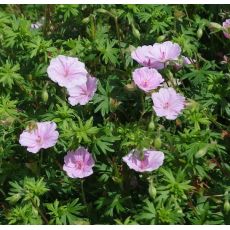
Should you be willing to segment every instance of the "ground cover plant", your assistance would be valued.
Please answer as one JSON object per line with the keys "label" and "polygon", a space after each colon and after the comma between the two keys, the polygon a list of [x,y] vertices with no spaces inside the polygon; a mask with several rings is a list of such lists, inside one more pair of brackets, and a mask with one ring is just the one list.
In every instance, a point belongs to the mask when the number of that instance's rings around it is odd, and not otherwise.
{"label": "ground cover plant", "polygon": [[229,224],[230,216],[230,73],[230,6],[210,5],[0,5],[0,12],[0,224]]}

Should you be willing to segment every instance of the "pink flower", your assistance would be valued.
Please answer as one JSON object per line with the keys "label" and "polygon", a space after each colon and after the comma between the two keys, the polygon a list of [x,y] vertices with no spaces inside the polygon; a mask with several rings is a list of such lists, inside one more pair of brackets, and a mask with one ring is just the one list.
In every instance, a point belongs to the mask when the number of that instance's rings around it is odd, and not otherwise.
{"label": "pink flower", "polygon": [[41,149],[46,149],[51,147],[55,145],[57,141],[59,134],[57,130],[56,132],[56,123],[52,122],[37,122],[35,128],[31,130],[24,130],[20,136],[19,141],[19,143],[23,146],[27,146],[27,151],[34,153],[36,153]]}
{"label": "pink flower", "polygon": [[129,166],[129,168],[136,170],[134,171],[143,172],[150,172],[159,168],[163,163],[164,157],[164,153],[160,151],[149,150],[145,150],[143,151],[143,155],[142,157],[140,152],[136,150],[132,150],[127,156],[123,157],[123,161]]}
{"label": "pink flower", "polygon": [[155,43],[153,46],[153,47],[150,52],[151,59],[156,62],[163,63],[165,63],[171,60],[177,60],[181,52],[181,49],[179,45],[170,41],[167,41],[163,43]]}
{"label": "pink flower", "polygon": [[164,80],[161,75],[158,71],[152,68],[144,67],[137,69],[133,72],[133,79],[135,83],[138,87],[146,92],[150,91],[159,87]]}
{"label": "pink flower", "polygon": [[[192,63],[189,58],[185,56],[181,56],[182,65],[180,62],[176,62],[174,65],[174,67],[177,69],[175,70],[180,70],[183,66],[184,65],[188,65],[192,64]],[[195,62],[195,60],[192,61]]]}
{"label": "pink flower", "polygon": [[140,64],[144,66],[153,68],[158,69],[162,69],[164,68],[164,64],[157,62],[154,60],[153,60],[152,56],[153,46],[149,45],[148,46],[136,47],[138,48],[131,53],[131,57],[135,60]]}
{"label": "pink flower", "polygon": [[68,152],[64,159],[65,164],[63,166],[63,170],[66,171],[67,175],[72,178],[83,178],[91,175],[93,172],[92,168],[95,164],[94,160],[92,156],[88,151],[88,150],[82,147],[79,147],[77,150]]}
{"label": "pink flower", "polygon": [[229,39],[230,39],[230,19],[228,19],[224,22],[223,23],[223,27],[226,32],[224,32],[224,36]]}
{"label": "pink flower", "polygon": [[72,87],[76,85],[80,85],[85,83],[87,80],[87,70],[85,69],[85,65],[76,58],[60,55],[55,58],[52,59],[49,66],[48,67],[47,72],[50,79],[57,83],[61,86],[66,87]]}
{"label": "pink flower", "polygon": [[187,65],[192,64],[192,63],[188,57],[184,56],[182,56],[182,60],[184,65]]}
{"label": "pink flower", "polygon": [[95,93],[97,88],[97,79],[93,77],[88,76],[87,78],[87,82],[82,84],[83,85],[79,85],[67,89],[70,96],[68,99],[69,103],[74,106],[74,105],[81,104],[79,105],[84,105],[90,101],[88,100],[91,100]]}
{"label": "pink flower", "polygon": [[173,88],[162,88],[158,91],[160,92],[154,93],[152,94],[153,106],[154,111],[156,112],[157,116],[162,117],[164,116],[165,117],[170,120],[173,120],[177,118],[177,117],[185,107],[185,98],[181,95],[177,93],[176,92]]}

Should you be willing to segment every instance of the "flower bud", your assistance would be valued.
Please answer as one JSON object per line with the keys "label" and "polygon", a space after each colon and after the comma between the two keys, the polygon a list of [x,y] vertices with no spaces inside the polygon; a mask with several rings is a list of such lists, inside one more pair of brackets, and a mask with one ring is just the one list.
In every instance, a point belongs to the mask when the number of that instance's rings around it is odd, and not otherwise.
{"label": "flower bud", "polygon": [[113,111],[116,110],[121,103],[121,102],[116,99],[112,98],[110,98],[110,106]]}
{"label": "flower bud", "polygon": [[219,24],[214,22],[210,22],[209,24],[209,28],[214,29],[221,30],[222,28],[223,27]]}
{"label": "flower bud", "polygon": [[154,199],[155,199],[157,192],[155,186],[154,187],[153,182],[150,182],[149,185],[148,192],[151,198]]}
{"label": "flower bud", "polygon": [[189,99],[186,107],[189,109],[194,110],[198,108],[199,107],[199,103],[191,99]]}
{"label": "flower bud", "polygon": [[160,138],[161,137],[156,137],[154,141],[154,146],[156,149],[160,149],[162,144],[162,142]]}
{"label": "flower bud", "polygon": [[202,28],[199,28],[197,31],[197,38],[199,39],[203,36],[203,32]]}
{"label": "flower bud", "polygon": [[42,92],[42,98],[45,103],[47,102],[49,97],[48,93],[46,89],[45,88]]}
{"label": "flower bud", "polygon": [[166,36],[164,35],[159,36],[156,40],[157,42],[161,42],[165,40]]}
{"label": "flower bud", "polygon": [[135,37],[140,40],[140,33],[138,29],[136,29],[136,27],[132,25],[132,32],[134,36]]}
{"label": "flower bud", "polygon": [[228,200],[225,200],[224,205],[224,210],[226,214],[228,214],[230,210],[230,204]]}
{"label": "flower bud", "polygon": [[125,89],[130,92],[132,92],[136,90],[137,88],[135,84],[134,83],[133,81],[132,83],[128,84],[125,85]]}
{"label": "flower bud", "polygon": [[82,22],[84,24],[85,24],[89,23],[90,19],[90,17],[87,17],[83,19]]}
{"label": "flower bud", "polygon": [[151,120],[149,124],[148,125],[148,129],[150,130],[154,130],[155,129],[155,125],[154,121]]}
{"label": "flower bud", "polygon": [[33,77],[30,73],[28,76],[29,81],[32,81],[33,79]]}
{"label": "flower bud", "polygon": [[206,154],[208,149],[208,145],[206,145],[206,146],[202,148],[195,154],[195,158],[197,158],[197,159],[202,157]]}
{"label": "flower bud", "polygon": [[101,13],[108,14],[110,12],[102,8],[99,9],[96,10],[96,11]]}

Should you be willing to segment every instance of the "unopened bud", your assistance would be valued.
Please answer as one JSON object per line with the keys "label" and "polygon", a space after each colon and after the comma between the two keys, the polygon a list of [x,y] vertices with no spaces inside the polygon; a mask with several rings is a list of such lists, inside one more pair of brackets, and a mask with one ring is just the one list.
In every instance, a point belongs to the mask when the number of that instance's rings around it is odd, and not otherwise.
{"label": "unopened bud", "polygon": [[154,121],[150,121],[150,123],[148,125],[148,129],[150,130],[154,130],[155,129],[155,125]]}
{"label": "unopened bud", "polygon": [[83,19],[82,22],[84,24],[85,24],[89,23],[90,19],[90,17],[87,17]]}
{"label": "unopened bud", "polygon": [[210,22],[209,24],[209,28],[214,29],[221,30],[222,28],[223,27],[219,24],[214,22]]}
{"label": "unopened bud", "polygon": [[45,103],[47,102],[49,97],[48,93],[46,89],[45,88],[42,92],[42,98]]}
{"label": "unopened bud", "polygon": [[149,184],[148,192],[151,198],[154,199],[155,199],[157,192],[155,187],[151,181]]}
{"label": "unopened bud", "polygon": [[230,204],[228,200],[225,200],[224,205],[224,210],[226,214],[228,214],[230,210]]}
{"label": "unopened bud", "polygon": [[197,158],[197,159],[202,157],[207,153],[208,147],[209,146],[206,146],[202,148],[195,154],[195,158]]}
{"label": "unopened bud", "polygon": [[102,13],[107,13],[108,14],[110,12],[102,8],[99,9],[98,9],[95,11]]}
{"label": "unopened bud", "polygon": [[140,40],[140,33],[138,29],[134,26],[132,26],[132,32],[134,36]]}
{"label": "unopened bud", "polygon": [[161,138],[160,137],[156,137],[154,141],[154,146],[156,149],[160,149],[162,144]]}
{"label": "unopened bud", "polygon": [[134,83],[133,81],[132,83],[130,83],[125,85],[125,89],[130,92],[132,92],[136,90],[137,88],[135,84]]}
{"label": "unopened bud", "polygon": [[166,36],[164,35],[159,36],[156,40],[157,42],[161,42],[165,40]]}
{"label": "unopened bud", "polygon": [[114,110],[118,109],[116,108],[122,103],[116,99],[112,98],[110,98],[110,105],[113,110]]}
{"label": "unopened bud", "polygon": [[203,29],[201,28],[200,27],[197,31],[197,38],[200,39],[203,35]]}
{"label": "unopened bud", "polygon": [[31,74],[29,74],[28,77],[29,81],[32,81],[33,78]]}

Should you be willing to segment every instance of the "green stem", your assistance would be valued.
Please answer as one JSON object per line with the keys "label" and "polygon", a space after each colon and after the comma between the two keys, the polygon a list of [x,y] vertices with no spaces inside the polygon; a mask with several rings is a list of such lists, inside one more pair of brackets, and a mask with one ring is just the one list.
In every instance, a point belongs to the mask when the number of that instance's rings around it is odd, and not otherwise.
{"label": "green stem", "polygon": [[145,94],[143,93],[141,93],[141,101],[142,109],[140,119],[140,121],[145,113]]}
{"label": "green stem", "polygon": [[85,195],[84,190],[84,186],[83,185],[84,181],[85,180],[81,179],[81,191],[82,195],[83,203],[87,206]]}
{"label": "green stem", "polygon": [[85,191],[84,193],[84,188],[83,183],[84,185],[84,179],[81,179],[81,193],[83,202],[86,207],[87,211],[88,218],[89,216],[89,210],[86,200]]}
{"label": "green stem", "polygon": [[43,158],[43,151],[42,149],[40,155],[39,164],[40,168],[42,168]]}
{"label": "green stem", "polygon": [[92,14],[90,17],[90,23],[91,31],[91,35],[94,42],[95,39],[95,30],[94,17]]}
{"label": "green stem", "polygon": [[116,17],[114,17],[115,23],[116,32],[118,39],[119,46],[122,57],[124,58],[124,54],[121,46],[121,38],[119,28],[118,22],[118,18]]}
{"label": "green stem", "polygon": [[32,198],[31,201],[31,202],[34,208],[38,211],[45,223],[46,224],[47,224],[48,226],[49,222],[42,210],[41,210],[33,200]]}
{"label": "green stem", "polygon": [[183,3],[183,8],[185,12],[186,16],[187,20],[188,19],[190,27],[191,27],[190,19],[185,5]]}

